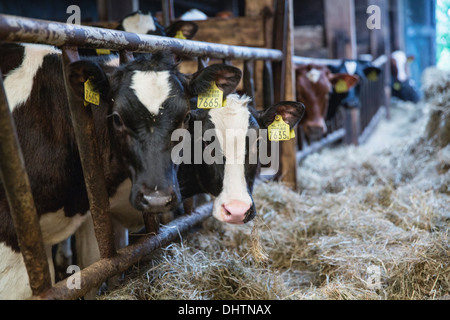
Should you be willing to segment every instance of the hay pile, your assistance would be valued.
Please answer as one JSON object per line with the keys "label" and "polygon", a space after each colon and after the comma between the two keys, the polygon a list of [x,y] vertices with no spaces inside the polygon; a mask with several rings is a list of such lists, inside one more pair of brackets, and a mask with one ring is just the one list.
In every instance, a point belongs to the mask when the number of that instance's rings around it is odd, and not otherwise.
{"label": "hay pile", "polygon": [[428,117],[427,104],[398,103],[392,109],[392,121],[383,121],[366,145],[358,147],[342,147],[325,150],[306,159],[298,169],[299,191],[294,192],[277,183],[260,183],[255,187],[254,198],[260,216],[248,225],[238,227],[219,223],[212,219],[205,222],[203,229],[162,250],[150,264],[135,267],[120,288],[100,297],[104,299],[373,299],[450,299],[450,244],[449,240],[450,208],[449,194],[450,166],[449,146],[440,149],[434,140],[425,139]]}

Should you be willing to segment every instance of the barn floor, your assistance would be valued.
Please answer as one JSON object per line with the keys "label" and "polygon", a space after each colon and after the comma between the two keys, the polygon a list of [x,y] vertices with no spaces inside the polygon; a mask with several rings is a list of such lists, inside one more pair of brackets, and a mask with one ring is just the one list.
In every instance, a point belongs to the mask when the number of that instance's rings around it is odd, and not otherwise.
{"label": "barn floor", "polygon": [[210,218],[200,231],[190,235],[156,254],[154,260],[131,270],[119,288],[99,297],[103,299],[360,299],[450,299],[450,247],[449,236],[450,214],[450,147],[440,150],[424,139],[424,130],[428,117],[428,105],[422,102],[417,105],[397,102],[392,105],[392,121],[383,120],[367,143],[358,147],[339,147],[324,150],[304,160],[298,169],[299,191],[294,192],[277,183],[261,183],[256,186],[253,196],[260,215],[254,222],[242,227],[221,224]]}

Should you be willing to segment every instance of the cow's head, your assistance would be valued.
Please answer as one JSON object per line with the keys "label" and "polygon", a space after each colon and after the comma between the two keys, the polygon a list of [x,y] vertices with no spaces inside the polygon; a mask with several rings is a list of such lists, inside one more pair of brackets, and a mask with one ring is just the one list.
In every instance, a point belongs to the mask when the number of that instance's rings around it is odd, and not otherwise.
{"label": "cow's head", "polygon": [[171,160],[171,151],[172,147],[171,136],[172,132],[183,125],[183,121],[189,108],[189,104],[182,85],[174,68],[170,54],[154,54],[150,60],[143,57],[137,59],[117,68],[109,67],[112,72],[107,75],[101,67],[94,62],[81,60],[70,65],[70,84],[75,93],[82,98],[84,93],[83,88],[85,80],[90,79],[96,89],[101,95],[102,107],[108,108],[107,117],[112,152],[127,169],[132,183],[130,202],[138,210],[150,212],[164,212],[174,209],[179,205],[180,197],[176,174],[177,168]]}
{"label": "cow's head", "polygon": [[198,30],[198,26],[196,23],[189,21],[176,21],[169,26],[165,28],[159,24],[157,20],[151,13],[145,14],[140,11],[136,11],[126,16],[120,23],[117,29],[140,34],[144,34],[173,37],[179,37],[187,39],[192,39]]}
{"label": "cow's head", "polygon": [[220,153],[211,155],[216,159],[221,160],[208,164],[203,162],[197,170],[199,179],[204,191],[215,196],[213,211],[213,216],[221,221],[234,224],[242,224],[254,219],[256,212],[252,196],[253,185],[258,171],[259,129],[265,129],[274,122],[276,115],[281,115],[291,128],[298,124],[304,112],[304,107],[301,103],[291,102],[285,102],[279,103],[261,112],[250,110],[251,97],[241,96],[232,93],[236,88],[241,77],[241,71],[234,67],[223,65],[217,65],[198,72],[191,83],[195,89],[190,93],[198,94],[209,88],[211,79],[215,81],[218,87],[223,91],[226,98],[226,102],[223,108],[208,110],[191,110],[189,125],[190,130],[196,140],[194,129],[196,122],[201,123],[202,133],[202,150],[203,154]]}
{"label": "cow's head", "polygon": [[330,94],[335,86],[343,81],[345,84],[346,88],[350,89],[354,87],[358,81],[357,77],[346,74],[332,74],[326,66],[311,64],[296,67],[296,78],[297,100],[302,102],[307,106],[305,116],[302,121],[303,128],[306,138],[310,141],[319,140],[327,131],[327,127],[325,122],[329,106],[329,102]]}
{"label": "cow's head", "polygon": [[360,108],[361,103],[359,95],[360,95],[360,84],[363,78],[372,81],[380,75],[381,69],[372,65],[372,63],[367,61],[349,60],[345,60],[340,66],[336,67],[329,66],[333,73],[338,74],[345,74],[356,77],[360,81],[356,81],[353,86],[347,86],[347,90],[340,90],[340,88],[336,87],[333,93],[332,105],[335,106],[341,105],[347,108]]}

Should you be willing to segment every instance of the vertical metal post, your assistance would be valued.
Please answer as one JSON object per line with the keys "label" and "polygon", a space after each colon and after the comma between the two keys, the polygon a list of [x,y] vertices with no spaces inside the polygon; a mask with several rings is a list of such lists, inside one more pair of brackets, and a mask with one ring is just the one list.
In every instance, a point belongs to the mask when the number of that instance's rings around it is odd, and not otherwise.
{"label": "vertical metal post", "polygon": [[264,103],[264,107],[267,108],[274,104],[274,84],[273,77],[272,64],[270,60],[265,60],[264,62],[263,73],[263,93],[264,97],[263,101]]}
{"label": "vertical metal post", "polygon": [[249,96],[253,98],[255,97],[255,93],[254,74],[254,60],[247,60],[245,61],[244,62],[244,67],[243,80],[244,92]]}
{"label": "vertical metal post", "polygon": [[163,19],[163,23],[165,27],[169,26],[170,24],[174,19],[174,11],[173,0],[162,0],[162,5]]}
{"label": "vertical metal post", "polygon": [[112,257],[115,253],[115,249],[112,224],[109,214],[109,200],[107,192],[103,168],[98,150],[96,135],[92,112],[90,105],[85,107],[82,100],[73,93],[69,83],[68,65],[72,62],[79,60],[78,52],[76,47],[63,47],[62,54],[62,58],[64,78],[71,116],[82,166],[92,216],[94,224],[94,228],[100,251],[101,257],[106,258]]}
{"label": "vertical metal post", "polygon": [[14,226],[17,236],[19,245],[29,277],[30,285],[33,295],[39,295],[51,287],[51,278],[46,254],[36,210],[28,176],[26,171],[23,157],[18,140],[16,129],[12,116],[10,112],[3,83],[1,71],[0,73],[0,167],[3,184],[9,205]]}

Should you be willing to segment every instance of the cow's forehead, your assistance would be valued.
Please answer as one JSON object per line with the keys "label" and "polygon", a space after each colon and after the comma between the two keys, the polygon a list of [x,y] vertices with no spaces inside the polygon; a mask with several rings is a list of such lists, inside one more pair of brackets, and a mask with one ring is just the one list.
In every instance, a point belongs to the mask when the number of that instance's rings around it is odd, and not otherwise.
{"label": "cow's forehead", "polygon": [[130,87],[137,98],[152,115],[158,115],[159,112],[162,105],[167,99],[171,92],[170,71],[134,71],[131,80]]}

